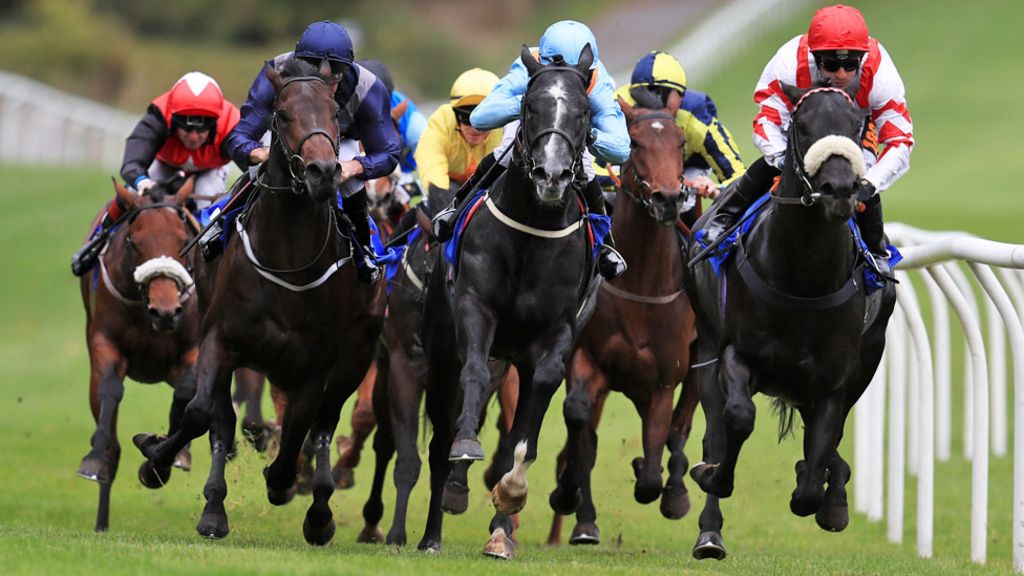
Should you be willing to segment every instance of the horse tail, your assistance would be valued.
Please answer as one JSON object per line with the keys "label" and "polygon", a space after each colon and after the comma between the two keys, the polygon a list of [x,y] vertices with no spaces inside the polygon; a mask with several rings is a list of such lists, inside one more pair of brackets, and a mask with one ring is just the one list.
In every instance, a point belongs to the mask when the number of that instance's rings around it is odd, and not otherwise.
{"label": "horse tail", "polygon": [[778,440],[781,443],[788,436],[792,435],[792,430],[795,418],[795,409],[793,405],[780,398],[776,398],[772,400],[772,411],[779,417]]}

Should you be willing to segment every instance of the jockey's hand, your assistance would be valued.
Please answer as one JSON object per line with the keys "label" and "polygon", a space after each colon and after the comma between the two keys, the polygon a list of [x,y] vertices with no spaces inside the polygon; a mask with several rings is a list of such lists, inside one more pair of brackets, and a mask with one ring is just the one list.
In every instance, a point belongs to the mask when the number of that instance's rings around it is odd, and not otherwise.
{"label": "jockey's hand", "polygon": [[697,189],[699,195],[704,198],[714,199],[718,197],[720,192],[717,184],[706,175],[701,175],[693,180],[692,187]]}
{"label": "jockey's hand", "polygon": [[155,182],[151,179],[147,177],[139,181],[136,185],[136,190],[138,195],[144,195],[145,191],[154,186]]}
{"label": "jockey's hand", "polygon": [[858,201],[865,202],[873,196],[876,192],[875,186],[865,178],[860,178],[856,183],[854,187],[854,193],[855,197]]}
{"label": "jockey's hand", "polygon": [[261,164],[267,161],[269,157],[269,149],[266,147],[257,147],[250,151],[249,156],[250,162],[253,164]]}
{"label": "jockey's hand", "polygon": [[362,163],[357,160],[346,160],[340,162],[341,168],[341,174],[340,181],[344,182],[350,178],[364,173],[365,171]]}

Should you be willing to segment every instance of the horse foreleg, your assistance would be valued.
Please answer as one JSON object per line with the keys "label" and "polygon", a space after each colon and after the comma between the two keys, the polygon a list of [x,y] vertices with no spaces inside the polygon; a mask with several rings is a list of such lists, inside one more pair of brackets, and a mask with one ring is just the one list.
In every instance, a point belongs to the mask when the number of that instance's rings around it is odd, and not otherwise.
{"label": "horse foreleg", "polygon": [[[419,478],[422,464],[416,444],[419,422],[419,412],[421,393],[420,379],[412,368],[402,352],[398,350],[390,363],[388,412],[397,455],[394,472],[394,483],[396,488],[395,507],[392,526],[387,536],[386,543],[404,546],[407,540],[406,517],[410,495]],[[445,440],[449,449],[451,440],[450,433]],[[438,440],[438,434],[435,429],[434,440]],[[433,444],[431,450],[432,454],[434,450]]]}
{"label": "horse foreleg", "polygon": [[196,529],[201,536],[216,539],[225,537],[229,532],[229,523],[224,503],[227,493],[227,485],[224,476],[229,451],[233,445],[236,425],[236,416],[231,404],[230,391],[230,373],[226,373],[224,379],[216,389],[214,398],[215,412],[210,430],[211,464],[209,476],[204,488],[204,495],[207,502]]}
{"label": "horse foreleg", "polygon": [[691,553],[697,560],[710,559],[723,560],[727,553],[721,533],[723,526],[723,518],[718,497],[707,493],[705,504],[699,519],[700,533]]}
{"label": "horse foreleg", "polygon": [[572,357],[567,381],[567,392],[563,405],[563,415],[567,432],[567,436],[564,450],[565,460],[556,479],[556,487],[549,497],[549,504],[556,514],[567,515],[577,512],[582,500],[583,475],[588,473],[584,468],[585,452],[584,443],[589,444],[594,431],[590,425],[593,405],[593,395],[591,389],[595,382],[605,380],[584,349],[576,349]]}
{"label": "horse foreleg", "polygon": [[[195,396],[197,385],[195,374],[195,365],[198,354],[198,347],[185,354],[184,365],[173,375],[172,379],[174,392],[169,417],[168,435],[173,435],[180,429],[183,413],[189,402]],[[191,471],[191,453],[187,445],[176,455],[173,466],[186,471]]]}
{"label": "horse foreleg", "polygon": [[[804,459],[796,464],[797,486],[792,495],[790,505],[792,512],[799,516],[806,516],[817,512],[824,501],[824,486],[827,465],[836,451],[843,423],[843,402],[841,394],[833,394],[813,406],[799,409],[805,422],[804,443]],[[847,480],[849,476],[848,467],[844,470],[838,467],[836,473],[844,472]]]}
{"label": "horse foreleg", "polygon": [[485,455],[477,437],[480,426],[480,414],[488,397],[487,392],[490,382],[488,360],[491,346],[494,337],[495,323],[479,306],[469,303],[458,307],[456,316],[460,329],[456,330],[459,349],[464,350],[464,362],[459,378],[463,394],[463,400],[460,414],[456,422],[456,433],[449,455],[449,460],[483,460]]}
{"label": "horse foreleg", "polygon": [[[417,547],[421,551],[436,553],[441,550],[444,499],[456,496],[447,489],[453,468],[460,468],[462,482],[466,481],[465,476],[471,461],[449,462],[447,451],[451,444],[454,433],[450,399],[441,394],[427,394],[427,412],[433,425],[433,436],[429,445],[430,491],[427,519],[423,535]],[[468,486],[465,493],[466,501],[459,504],[463,511],[468,507]],[[448,505],[454,504],[449,500]]]}
{"label": "horse foreleg", "polygon": [[642,459],[635,459],[632,463],[636,480],[634,495],[636,501],[642,504],[648,504],[659,498],[663,489],[662,473],[663,469],[661,464],[665,446],[670,431],[672,419],[674,388],[661,386],[655,390],[649,392],[649,396],[635,405],[642,419],[642,441],[644,455]]}
{"label": "horse foreleg", "polygon": [[[315,469],[312,481],[313,500],[305,516],[303,527],[303,533],[307,542],[314,545],[325,545],[332,539],[335,532],[335,524],[329,504],[329,500],[334,490],[334,483],[331,471],[330,459],[332,443],[333,426],[330,430],[317,426],[317,430],[311,432],[315,457]],[[338,423],[335,417],[334,424]]]}
{"label": "horse foreleg", "polygon": [[239,409],[244,406],[244,414],[241,426],[244,437],[253,447],[258,452],[265,452],[275,429],[275,423],[265,421],[262,412],[262,399],[265,386],[265,380],[262,374],[250,369],[240,368],[234,371],[235,391],[233,401]]}
{"label": "horse foreleg", "polygon": [[98,334],[90,340],[90,407],[97,426],[91,440],[91,450],[82,460],[77,470],[78,476],[99,482],[99,499],[95,531],[100,532],[106,531],[109,526],[109,505],[111,486],[117,471],[120,455],[120,447],[116,434],[116,421],[119,403],[123,397],[124,389],[123,383],[125,362],[114,345]]}
{"label": "horse foreleg", "polygon": [[274,505],[283,505],[291,501],[295,493],[295,485],[299,455],[310,429],[316,408],[322,397],[321,387],[311,383],[302,387],[303,393],[297,398],[288,400],[284,405],[278,453],[273,462],[263,470],[269,502]]}
{"label": "horse foreleg", "polygon": [[[724,498],[729,497],[733,492],[735,468],[742,445],[754,429],[756,409],[751,399],[750,387],[751,373],[746,363],[736,351],[735,346],[729,345],[723,351],[720,358],[719,377],[719,385],[725,396],[719,419],[713,423],[709,413],[708,422],[708,431],[714,426],[724,429],[725,450],[721,461],[716,465],[704,463],[695,467],[691,474],[705,492]],[[717,408],[711,405],[705,411],[713,411]]]}
{"label": "horse foreleg", "polygon": [[685,378],[680,395],[672,416],[672,423],[667,443],[669,451],[668,476],[661,498],[660,510],[665,519],[679,519],[686,515],[690,509],[691,503],[684,479],[689,463],[684,451],[692,426],[693,417],[699,398],[699,386],[695,370],[690,370]]}
{"label": "horse foreleg", "polygon": [[372,398],[378,378],[378,363],[375,359],[371,364],[358,388],[356,401],[351,417],[352,437],[339,435],[336,439],[338,458],[333,470],[336,488],[341,489],[348,489],[354,487],[354,468],[359,464],[362,451],[366,441],[377,425],[377,421],[373,411]]}
{"label": "horse foreleg", "polygon": [[591,488],[592,471],[596,461],[598,442],[597,429],[609,391],[606,387],[599,389],[592,387],[590,393],[594,396],[590,420],[586,428],[587,433],[582,437],[581,452],[581,502],[576,514],[576,523],[569,540],[570,545],[591,544],[598,544],[600,540],[600,530],[596,523],[596,509]]}

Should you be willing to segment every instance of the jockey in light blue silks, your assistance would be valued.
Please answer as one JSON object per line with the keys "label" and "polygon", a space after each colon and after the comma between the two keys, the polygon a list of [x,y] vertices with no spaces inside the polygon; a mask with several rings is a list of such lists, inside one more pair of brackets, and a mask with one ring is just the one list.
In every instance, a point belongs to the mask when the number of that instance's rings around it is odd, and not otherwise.
{"label": "jockey in light blue silks", "polygon": [[[630,151],[630,141],[624,116],[616,100],[614,81],[600,60],[596,40],[590,29],[580,22],[565,20],[551,25],[541,38],[539,46],[531,51],[542,64],[576,65],[583,48],[589,44],[594,56],[588,91],[591,113],[591,130],[582,164],[587,175],[583,193],[591,213],[606,214],[601,187],[594,177],[593,166],[594,155],[602,163],[618,164],[627,161]],[[435,235],[443,240],[450,237],[458,208],[473,189],[489,187],[508,165],[509,157],[504,151],[513,143],[518,126],[521,103],[528,86],[529,74],[521,59],[517,58],[506,75],[496,84],[493,90],[473,111],[470,120],[473,127],[483,131],[505,126],[503,142],[493,153],[483,159],[473,176],[459,191],[452,205],[438,214],[434,220]],[[599,251],[598,271],[609,280],[620,275],[626,270],[626,263],[615,248],[610,233]],[[500,157],[500,165],[493,166]]]}

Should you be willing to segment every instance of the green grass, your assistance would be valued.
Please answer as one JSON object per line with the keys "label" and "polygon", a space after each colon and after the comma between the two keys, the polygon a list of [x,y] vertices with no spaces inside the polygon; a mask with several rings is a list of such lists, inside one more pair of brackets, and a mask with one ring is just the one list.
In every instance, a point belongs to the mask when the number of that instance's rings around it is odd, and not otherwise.
{"label": "green grass", "polygon": [[[915,551],[914,478],[907,477],[904,545],[887,543],[884,524],[872,524],[856,513],[844,534],[824,534],[811,519],[796,518],[787,509],[801,442],[775,443],[775,423],[763,401],[758,404],[762,420],[741,456],[735,495],[724,503],[725,537],[731,556],[721,563],[699,563],[689,557],[704,496],[693,490],[694,511],[678,523],[662,519],[655,507],[635,504],[628,461],[640,453],[639,421],[628,402],[617,396],[608,402],[594,484],[603,541],[597,548],[543,547],[550,517],[545,495],[553,488],[553,460],[564,431],[556,397],[545,426],[539,460],[531,476],[531,501],[522,515],[517,560],[502,564],[479,557],[491,508],[479,477],[482,466],[473,467],[471,506],[466,515],[445,518],[444,549],[440,557],[425,557],[413,551],[354,545],[372,472],[372,452],[367,452],[354,490],[336,493],[331,502],[340,526],[331,545],[312,548],[301,539],[301,523],[308,498],[277,509],[266,502],[260,470],[267,462],[248,450],[227,469],[232,535],[220,542],[202,541],[193,531],[203,504],[201,493],[209,460],[204,438],[194,443],[194,472],[175,472],[170,484],[160,491],[147,491],[134,477],[141,458],[129,442],[132,433],[165,429],[170,389],[127,383],[118,430],[124,448],[119,477],[113,488],[111,532],[92,534],[98,488],[73,474],[94,428],[87,404],[87,360],[83,338],[83,315],[76,282],[68,273],[68,257],[81,240],[90,217],[110,196],[109,177],[99,172],[0,167],[0,243],[6,260],[0,301],[0,364],[4,369],[0,418],[0,563],[5,574],[216,573],[392,573],[408,570],[424,574],[492,573],[955,574],[1005,574],[1010,572],[1011,459],[991,459],[987,566],[969,564],[970,466],[960,459],[959,391],[954,389],[954,460],[936,467],[935,559],[917,559]],[[885,195],[888,218],[925,228],[966,230],[1005,241],[1024,242],[1016,221],[1024,206],[1014,182],[1013,160],[1022,121],[1012,101],[1024,81],[1008,73],[1022,43],[1007,23],[1019,20],[1024,8],[1009,0],[986,2],[973,9],[941,10],[924,1],[892,3],[873,0],[860,4],[874,33],[888,46],[904,76],[918,141],[910,174]],[[786,30],[765,39],[717,78],[698,88],[711,93],[749,161],[755,157],[749,143],[752,86],[775,46],[807,26],[803,17]],[[427,489],[423,479],[413,494],[408,526],[411,544],[422,535]],[[686,453],[697,461],[703,421],[700,415]],[[841,449],[853,466],[852,426]],[[389,527],[393,490],[388,480],[384,528]],[[486,448],[494,445],[491,424],[483,437]],[[350,430],[345,416],[339,431]]]}

